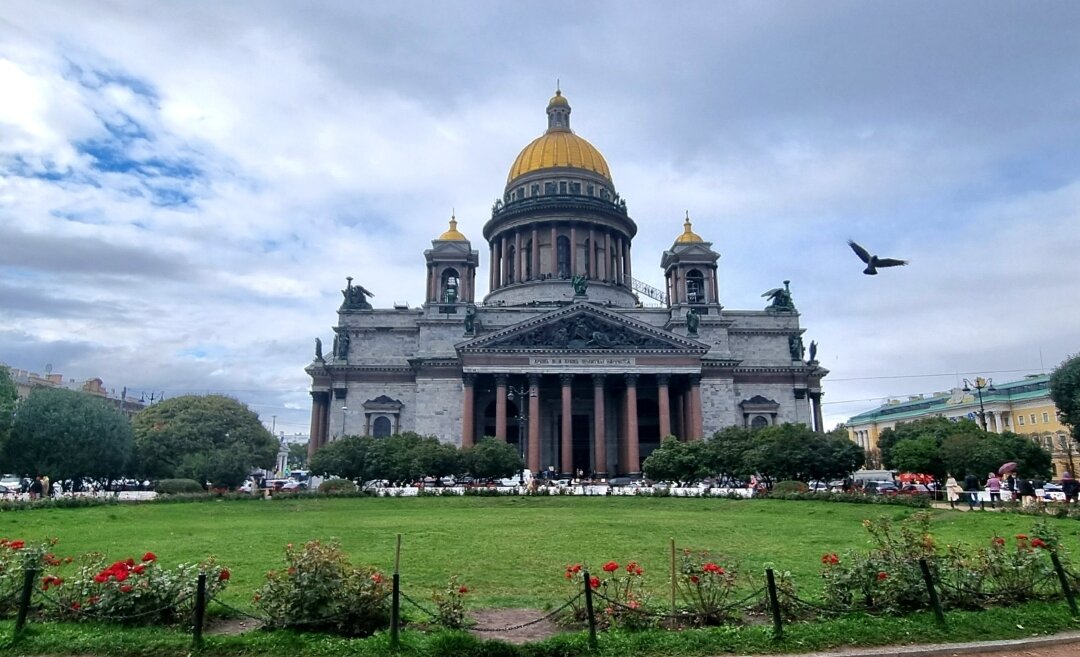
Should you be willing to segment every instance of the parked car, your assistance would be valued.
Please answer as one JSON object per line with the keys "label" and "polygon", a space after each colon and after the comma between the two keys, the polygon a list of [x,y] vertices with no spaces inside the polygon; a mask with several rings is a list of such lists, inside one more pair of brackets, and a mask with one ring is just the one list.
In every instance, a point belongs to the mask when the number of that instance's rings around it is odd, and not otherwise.
{"label": "parked car", "polygon": [[904,485],[897,491],[896,495],[928,497],[934,497],[934,490],[923,484],[910,483]]}
{"label": "parked car", "polygon": [[286,481],[280,488],[280,490],[285,491],[291,491],[295,492],[302,491],[307,489],[307,485],[305,482],[291,481]]}
{"label": "parked car", "polygon": [[867,481],[863,483],[862,490],[865,494],[872,495],[882,495],[895,496],[899,492],[899,488],[894,482],[888,481]]}

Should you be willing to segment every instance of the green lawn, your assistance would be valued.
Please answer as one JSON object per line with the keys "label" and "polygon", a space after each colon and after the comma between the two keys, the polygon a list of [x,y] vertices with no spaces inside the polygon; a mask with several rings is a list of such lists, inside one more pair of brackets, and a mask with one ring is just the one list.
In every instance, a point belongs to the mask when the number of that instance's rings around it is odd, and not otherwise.
{"label": "green lawn", "polygon": [[[816,587],[822,553],[867,545],[861,520],[882,515],[898,520],[916,511],[908,508],[833,503],[751,500],[541,497],[467,498],[361,498],[155,504],[11,512],[0,515],[0,536],[30,540],[59,537],[58,555],[100,551],[110,558],[137,557],[153,550],[165,564],[198,560],[213,554],[234,573],[225,600],[246,604],[268,570],[281,566],[283,545],[314,539],[338,538],[355,563],[392,571],[395,534],[402,533],[402,588],[416,599],[426,599],[429,591],[455,573],[475,591],[470,603],[480,606],[558,605],[570,592],[562,573],[567,563],[637,560],[647,571],[651,587],[659,594],[666,585],[670,537],[681,547],[706,549],[737,561],[745,571],[760,573],[766,564],[793,573],[802,590]],[[1030,529],[1033,518],[1009,514],[934,511],[934,532],[941,542],[983,542],[996,533],[1007,536]],[[1060,521],[1067,548],[1075,546],[1080,523]]]}

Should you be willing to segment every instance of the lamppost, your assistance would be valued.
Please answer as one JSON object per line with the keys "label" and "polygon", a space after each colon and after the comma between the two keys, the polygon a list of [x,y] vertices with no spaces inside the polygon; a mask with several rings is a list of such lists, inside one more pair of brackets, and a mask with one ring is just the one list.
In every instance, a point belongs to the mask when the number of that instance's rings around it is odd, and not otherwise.
{"label": "lamppost", "polygon": [[341,430],[340,437],[345,437],[345,431],[346,413],[348,409],[347,406],[343,404],[341,408],[342,414],[342,425]]}
{"label": "lamppost", "polygon": [[976,377],[973,382],[965,378],[963,392],[971,392],[972,387],[976,390],[978,397],[980,411],[979,415],[983,430],[987,430],[983,397],[983,389],[990,393],[997,392],[992,383],[992,379],[986,379],[982,377]]}
{"label": "lamppost", "polygon": [[[516,404],[517,408],[518,438],[522,461],[524,462],[526,458],[526,450],[527,436],[525,427],[528,419],[527,415],[523,411],[523,403],[528,397],[528,388],[524,386],[517,386],[507,385],[507,400],[514,403],[515,397],[522,399],[521,403]],[[524,486],[524,475],[522,470],[519,474],[519,480]]]}

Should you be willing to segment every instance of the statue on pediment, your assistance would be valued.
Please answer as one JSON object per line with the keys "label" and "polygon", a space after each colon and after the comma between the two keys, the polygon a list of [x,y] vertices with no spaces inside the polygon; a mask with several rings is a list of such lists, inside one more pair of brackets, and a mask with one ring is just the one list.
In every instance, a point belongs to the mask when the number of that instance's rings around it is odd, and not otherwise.
{"label": "statue on pediment", "polygon": [[586,276],[578,274],[572,277],[571,281],[573,286],[575,296],[585,296],[588,288],[588,280]]}
{"label": "statue on pediment", "polygon": [[784,280],[784,288],[775,288],[762,294],[762,297],[770,299],[770,303],[766,308],[767,311],[784,311],[793,312],[796,310],[794,305],[792,296],[790,290],[790,280]]}
{"label": "statue on pediment", "polygon": [[695,308],[690,308],[686,314],[686,318],[688,333],[691,336],[698,336],[698,328],[700,321],[700,317]]}
{"label": "statue on pediment", "polygon": [[341,306],[340,310],[368,310],[372,309],[371,304],[367,302],[367,297],[374,297],[373,293],[360,285],[353,285],[353,279],[350,275],[347,279],[347,287],[342,292],[344,300]]}

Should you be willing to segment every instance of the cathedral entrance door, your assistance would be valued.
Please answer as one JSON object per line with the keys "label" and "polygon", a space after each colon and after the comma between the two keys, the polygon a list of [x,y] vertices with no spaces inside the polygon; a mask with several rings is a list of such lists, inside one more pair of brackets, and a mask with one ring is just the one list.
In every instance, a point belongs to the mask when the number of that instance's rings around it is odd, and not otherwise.
{"label": "cathedral entrance door", "polygon": [[587,477],[594,469],[591,463],[591,449],[592,437],[591,433],[592,419],[590,415],[582,415],[574,414],[572,418],[572,459],[573,467],[575,474],[579,469]]}

